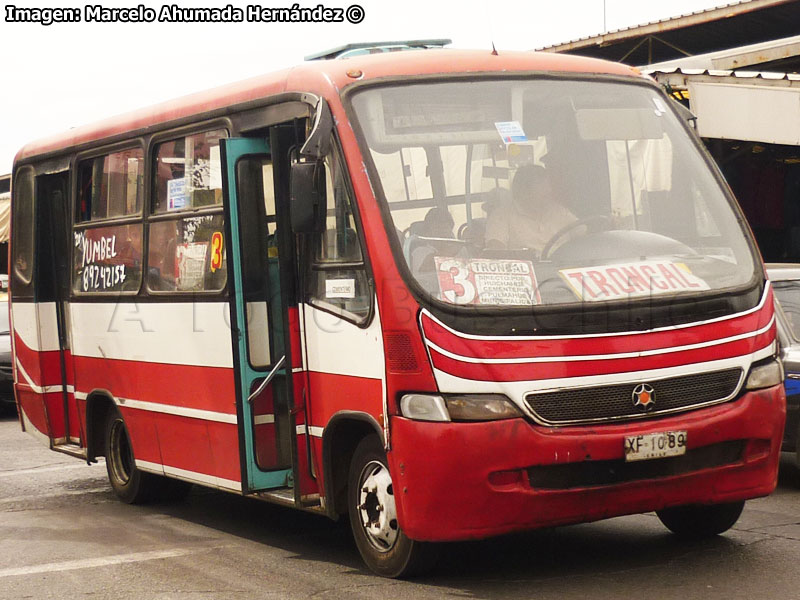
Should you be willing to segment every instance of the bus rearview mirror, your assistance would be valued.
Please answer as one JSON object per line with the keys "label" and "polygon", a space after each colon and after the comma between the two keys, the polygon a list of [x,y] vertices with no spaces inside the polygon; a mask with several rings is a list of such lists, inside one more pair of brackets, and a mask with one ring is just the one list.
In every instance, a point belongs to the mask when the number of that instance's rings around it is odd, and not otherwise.
{"label": "bus rearview mirror", "polygon": [[325,166],[321,161],[310,161],[292,163],[290,175],[290,214],[292,231],[296,234],[320,232],[324,223],[321,212],[326,204],[324,181],[323,177]]}

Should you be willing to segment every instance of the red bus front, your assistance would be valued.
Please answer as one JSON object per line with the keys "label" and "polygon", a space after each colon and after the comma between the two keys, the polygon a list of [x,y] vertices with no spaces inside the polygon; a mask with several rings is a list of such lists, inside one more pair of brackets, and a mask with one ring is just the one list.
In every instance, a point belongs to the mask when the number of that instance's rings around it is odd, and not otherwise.
{"label": "red bus front", "polygon": [[[776,351],[772,294],[747,226],[719,173],[658,87],[636,77],[533,74],[390,79],[353,85],[343,97],[394,256],[372,256],[386,351],[389,412],[388,458],[399,525],[410,539],[432,541],[478,538],[519,530],[656,510],[671,530],[719,532],[735,523],[743,500],[769,494],[776,484],[785,403]],[[365,222],[377,214],[361,188],[359,200]]]}

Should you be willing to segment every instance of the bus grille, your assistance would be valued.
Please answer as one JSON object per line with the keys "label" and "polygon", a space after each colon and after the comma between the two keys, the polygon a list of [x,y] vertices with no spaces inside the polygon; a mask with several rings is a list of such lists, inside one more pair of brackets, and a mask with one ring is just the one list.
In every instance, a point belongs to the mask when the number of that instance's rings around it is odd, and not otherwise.
{"label": "bus grille", "polygon": [[[742,376],[741,367],[717,371],[676,377],[654,381],[646,381],[616,385],[575,388],[528,394],[525,399],[529,407],[541,422],[557,425],[628,419],[656,416],[686,410],[731,399],[738,390]],[[633,392],[639,383],[648,383],[655,391],[654,407],[648,411],[634,405]]]}

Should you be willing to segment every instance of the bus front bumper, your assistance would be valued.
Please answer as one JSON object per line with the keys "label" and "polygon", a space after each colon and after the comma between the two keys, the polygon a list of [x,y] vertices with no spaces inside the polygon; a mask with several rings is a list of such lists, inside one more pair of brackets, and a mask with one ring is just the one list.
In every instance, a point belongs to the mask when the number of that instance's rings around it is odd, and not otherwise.
{"label": "bus front bumper", "polygon": [[[413,421],[399,416],[391,419],[391,450],[388,454],[400,526],[412,540],[447,541],[482,538],[521,530],[603,519],[620,515],[642,513],[678,505],[724,503],[765,496],[776,487],[781,443],[786,412],[782,385],[747,393],[735,401],[668,417],[593,426],[547,427],[535,425],[523,419],[474,423],[440,423]],[[686,431],[688,448],[684,457],[652,459],[625,463],[624,440],[628,436],[667,431]]]}

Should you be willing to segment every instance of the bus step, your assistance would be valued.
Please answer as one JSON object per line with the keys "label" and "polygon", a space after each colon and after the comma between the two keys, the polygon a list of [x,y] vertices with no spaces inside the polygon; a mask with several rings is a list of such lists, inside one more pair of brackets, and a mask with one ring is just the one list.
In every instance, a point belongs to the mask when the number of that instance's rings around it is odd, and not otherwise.
{"label": "bus step", "polygon": [[283,505],[295,507],[314,512],[322,511],[322,506],[320,501],[319,494],[315,494],[307,496],[303,496],[299,505],[295,503],[294,489],[290,488],[284,488],[258,492],[257,497],[261,499]]}
{"label": "bus step", "polygon": [[295,500],[293,488],[285,488],[281,489],[277,489],[259,492],[257,496],[262,499],[289,506],[295,506]]}
{"label": "bus step", "polygon": [[67,454],[79,458],[86,459],[87,455],[86,448],[81,448],[78,444],[72,443],[65,443],[53,446],[52,450],[59,452]]}

